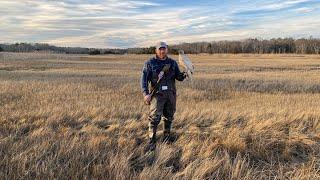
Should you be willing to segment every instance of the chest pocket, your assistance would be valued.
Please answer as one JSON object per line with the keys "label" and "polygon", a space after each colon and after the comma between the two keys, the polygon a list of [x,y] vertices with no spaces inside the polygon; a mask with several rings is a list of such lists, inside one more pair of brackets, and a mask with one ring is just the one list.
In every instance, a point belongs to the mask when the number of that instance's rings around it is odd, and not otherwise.
{"label": "chest pocket", "polygon": [[173,80],[175,75],[175,73],[173,65],[171,64],[169,71],[165,74],[166,81],[167,80]]}
{"label": "chest pocket", "polygon": [[170,60],[170,64],[169,62],[170,66],[169,70],[166,74],[166,79],[169,80],[174,80],[175,78],[175,65],[172,60],[171,62]]}

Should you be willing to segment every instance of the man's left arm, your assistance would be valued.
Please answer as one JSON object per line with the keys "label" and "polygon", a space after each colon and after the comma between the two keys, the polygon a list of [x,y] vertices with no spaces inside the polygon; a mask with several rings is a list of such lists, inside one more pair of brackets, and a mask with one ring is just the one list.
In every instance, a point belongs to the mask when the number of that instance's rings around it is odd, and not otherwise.
{"label": "man's left arm", "polygon": [[175,73],[175,79],[177,79],[179,81],[183,81],[186,77],[186,73],[185,72],[181,72],[178,65],[176,61],[174,61]]}

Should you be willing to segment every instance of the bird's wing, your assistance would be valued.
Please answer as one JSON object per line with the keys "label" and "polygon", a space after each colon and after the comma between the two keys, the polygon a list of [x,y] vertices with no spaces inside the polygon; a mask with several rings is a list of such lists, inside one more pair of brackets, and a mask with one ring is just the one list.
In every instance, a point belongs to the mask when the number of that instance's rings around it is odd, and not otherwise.
{"label": "bird's wing", "polygon": [[179,54],[179,62],[180,66],[182,66],[186,71],[187,69],[187,67],[183,59],[183,55],[181,54]]}
{"label": "bird's wing", "polygon": [[192,80],[192,75],[194,72],[194,67],[191,61],[187,55],[183,54],[179,54],[179,63],[183,68],[184,66],[184,68],[187,73],[189,78]]}
{"label": "bird's wing", "polygon": [[185,65],[186,65],[188,70],[190,70],[193,74],[194,70],[194,67],[191,61],[187,55],[183,55],[183,58],[182,58],[184,61]]}

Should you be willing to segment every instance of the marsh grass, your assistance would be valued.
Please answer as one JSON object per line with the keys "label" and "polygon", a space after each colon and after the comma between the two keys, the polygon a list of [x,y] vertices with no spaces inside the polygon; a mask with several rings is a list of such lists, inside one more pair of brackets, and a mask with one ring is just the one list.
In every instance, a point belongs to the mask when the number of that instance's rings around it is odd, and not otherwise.
{"label": "marsh grass", "polygon": [[[139,85],[140,71],[144,62],[151,55],[91,56],[56,58],[49,56],[28,55],[24,54],[23,58],[4,58],[0,60],[0,179],[45,179],[49,178],[70,179],[80,178],[131,179],[320,179],[320,119],[319,106],[320,60],[319,56],[271,55],[192,55],[196,70],[193,83],[188,82],[178,83],[178,95],[177,110],[173,126],[175,142],[168,144],[159,142],[155,152],[145,153],[144,148],[147,142],[147,122],[146,117],[147,107],[143,103]],[[160,123],[159,138],[162,129]]]}

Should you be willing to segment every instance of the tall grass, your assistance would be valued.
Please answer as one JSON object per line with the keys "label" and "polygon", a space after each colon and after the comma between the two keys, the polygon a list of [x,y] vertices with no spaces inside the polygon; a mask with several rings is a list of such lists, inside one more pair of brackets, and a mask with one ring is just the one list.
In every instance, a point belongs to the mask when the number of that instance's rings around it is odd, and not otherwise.
{"label": "tall grass", "polygon": [[[173,125],[173,134],[176,139],[171,145],[159,141],[155,152],[144,153],[144,149],[147,143],[147,125],[146,114],[148,107],[143,104],[139,84],[140,71],[144,61],[148,59],[148,55],[126,55],[121,56],[99,56],[59,59],[26,57],[22,60],[13,58],[0,62],[0,179],[45,179],[49,178],[70,179],[80,178],[129,179],[320,179],[320,118],[319,69],[319,56],[221,55],[191,55],[197,71],[194,78],[194,83],[187,82],[177,83],[178,95],[177,110]],[[158,134],[162,135],[161,123]]]}

